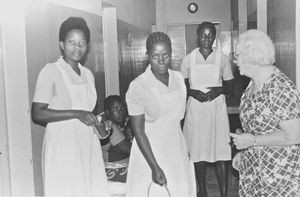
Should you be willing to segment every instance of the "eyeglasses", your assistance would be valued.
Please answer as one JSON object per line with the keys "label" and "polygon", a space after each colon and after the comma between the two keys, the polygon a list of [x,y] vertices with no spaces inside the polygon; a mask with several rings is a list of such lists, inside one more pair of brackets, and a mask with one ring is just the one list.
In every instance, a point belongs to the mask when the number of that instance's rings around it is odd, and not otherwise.
{"label": "eyeglasses", "polygon": [[78,42],[74,40],[67,40],[67,44],[71,46],[72,47],[77,47],[77,46],[81,48],[83,47],[87,47],[88,44],[86,40],[82,40]]}

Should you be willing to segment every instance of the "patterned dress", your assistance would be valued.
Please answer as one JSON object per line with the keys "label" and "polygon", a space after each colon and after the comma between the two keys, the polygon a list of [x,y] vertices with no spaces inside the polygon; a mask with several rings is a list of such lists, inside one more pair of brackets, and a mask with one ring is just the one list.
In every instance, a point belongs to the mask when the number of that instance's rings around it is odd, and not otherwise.
{"label": "patterned dress", "polygon": [[[289,146],[276,147],[260,146],[251,147],[241,152],[239,192],[241,197],[290,197],[300,196],[300,145],[293,145]],[[262,88],[252,94],[250,93],[253,83],[251,82],[242,97],[240,108],[241,111],[240,116],[242,126],[245,132],[255,135],[262,135],[275,132],[279,129],[279,123],[288,120],[300,118],[300,95],[292,81],[278,69],[274,67],[274,72],[263,86]]]}

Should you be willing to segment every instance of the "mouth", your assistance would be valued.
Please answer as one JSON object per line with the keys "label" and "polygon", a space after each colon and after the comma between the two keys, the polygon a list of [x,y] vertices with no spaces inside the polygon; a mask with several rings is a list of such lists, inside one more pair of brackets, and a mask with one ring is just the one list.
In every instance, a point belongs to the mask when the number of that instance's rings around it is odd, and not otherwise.
{"label": "mouth", "polygon": [[74,52],[73,54],[76,56],[81,56],[81,52]]}

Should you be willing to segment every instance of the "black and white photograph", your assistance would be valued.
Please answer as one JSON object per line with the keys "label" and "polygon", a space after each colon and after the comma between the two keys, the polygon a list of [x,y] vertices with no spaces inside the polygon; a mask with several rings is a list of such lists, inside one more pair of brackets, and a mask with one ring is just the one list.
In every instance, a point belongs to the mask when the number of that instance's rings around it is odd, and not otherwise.
{"label": "black and white photograph", "polygon": [[300,197],[300,0],[0,0],[0,196],[7,197],[222,197]]}

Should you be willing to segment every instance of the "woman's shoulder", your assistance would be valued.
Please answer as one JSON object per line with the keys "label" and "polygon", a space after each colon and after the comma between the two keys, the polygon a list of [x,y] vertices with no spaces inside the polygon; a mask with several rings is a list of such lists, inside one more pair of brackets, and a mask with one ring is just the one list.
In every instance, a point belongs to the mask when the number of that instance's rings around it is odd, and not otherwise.
{"label": "woman's shoulder", "polygon": [[284,73],[278,68],[276,67],[274,67],[274,72],[272,78],[272,83],[277,86],[280,87],[292,88],[296,88],[296,87],[293,81]]}
{"label": "woman's shoulder", "polygon": [[144,94],[145,94],[145,92],[147,88],[147,84],[145,78],[145,73],[143,73],[137,77],[130,82],[128,89],[126,93],[126,96],[135,94],[133,95],[139,94],[137,95]]}
{"label": "woman's shoulder", "polygon": [[52,76],[54,75],[58,75],[57,63],[55,62],[51,62],[53,63],[48,63],[41,69],[40,74],[41,75],[48,75]]}
{"label": "woman's shoulder", "polygon": [[80,69],[88,75],[88,76],[92,76],[93,78],[93,72],[88,68],[84,66],[80,65]]}
{"label": "woman's shoulder", "polygon": [[137,86],[141,86],[142,87],[146,85],[146,79],[145,72],[141,74],[134,79],[130,82],[130,86],[134,86],[133,87]]}
{"label": "woman's shoulder", "polygon": [[275,95],[276,98],[274,99],[277,99],[278,95],[283,95],[281,94],[289,95],[289,98],[292,94],[293,95],[300,98],[299,96],[299,92],[294,82],[284,73],[279,69],[275,67],[274,68],[274,72],[271,78],[271,79],[269,87],[271,91],[271,93]]}
{"label": "woman's shoulder", "polygon": [[173,75],[180,80],[184,80],[184,78],[181,72],[178,72],[180,71],[170,69],[169,72],[172,76]]}

